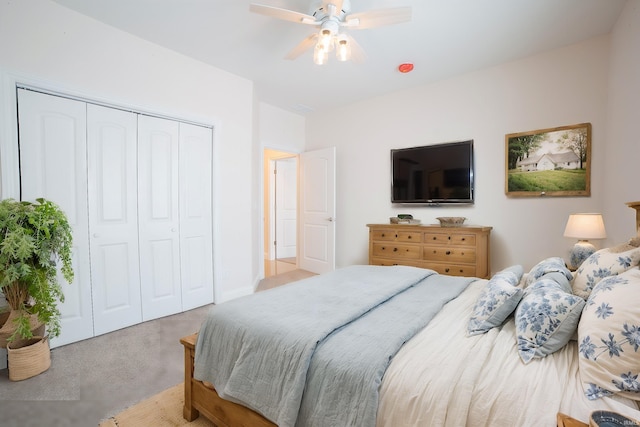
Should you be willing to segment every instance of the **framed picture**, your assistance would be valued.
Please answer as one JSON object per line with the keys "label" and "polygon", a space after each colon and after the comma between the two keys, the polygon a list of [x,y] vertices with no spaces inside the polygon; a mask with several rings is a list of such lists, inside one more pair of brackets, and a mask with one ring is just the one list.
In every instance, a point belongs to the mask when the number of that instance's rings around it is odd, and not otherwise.
{"label": "framed picture", "polygon": [[508,197],[573,196],[590,196],[591,126],[590,122],[581,124],[509,134],[505,135],[506,151],[506,167],[505,192]]}

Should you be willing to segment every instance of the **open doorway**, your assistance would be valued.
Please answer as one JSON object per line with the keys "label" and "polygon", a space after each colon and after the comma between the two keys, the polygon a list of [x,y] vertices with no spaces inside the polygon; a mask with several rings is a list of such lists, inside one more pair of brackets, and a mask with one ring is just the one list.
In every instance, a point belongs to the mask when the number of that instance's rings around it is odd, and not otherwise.
{"label": "open doorway", "polygon": [[265,185],[264,192],[264,228],[265,232],[264,247],[265,277],[286,273],[297,269],[298,189],[298,156],[292,153],[268,149],[264,149],[264,156]]}

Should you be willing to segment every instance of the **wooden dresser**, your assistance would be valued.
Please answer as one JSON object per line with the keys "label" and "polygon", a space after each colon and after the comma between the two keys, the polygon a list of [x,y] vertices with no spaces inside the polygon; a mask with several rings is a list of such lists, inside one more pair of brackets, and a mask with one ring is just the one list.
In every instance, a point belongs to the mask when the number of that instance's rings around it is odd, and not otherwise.
{"label": "wooden dresser", "polygon": [[432,269],[442,274],[485,278],[489,278],[491,274],[490,265],[490,234],[492,227],[480,226],[443,227],[436,225],[375,224],[368,224],[369,230],[369,265],[406,265]]}

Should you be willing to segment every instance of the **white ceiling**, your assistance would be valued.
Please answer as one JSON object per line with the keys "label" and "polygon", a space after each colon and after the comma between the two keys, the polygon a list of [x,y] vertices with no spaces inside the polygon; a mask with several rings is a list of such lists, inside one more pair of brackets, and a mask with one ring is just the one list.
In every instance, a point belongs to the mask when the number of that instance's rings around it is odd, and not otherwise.
{"label": "white ceiling", "polygon": [[[349,31],[368,55],[366,61],[360,64],[338,62],[331,56],[327,65],[317,66],[312,62],[312,52],[307,52],[294,61],[284,59],[285,55],[304,38],[313,33],[314,27],[275,19],[249,12],[249,4],[253,2],[308,13],[314,9],[312,0],[53,0],[64,6],[152,42],[253,81],[256,93],[260,100],[281,108],[303,114],[309,111],[320,111],[397,90],[410,88],[574,43],[610,32],[627,0],[351,0],[351,13],[409,5],[412,9],[412,22],[371,29]],[[402,61],[416,64],[413,72],[404,75],[396,70]]]}

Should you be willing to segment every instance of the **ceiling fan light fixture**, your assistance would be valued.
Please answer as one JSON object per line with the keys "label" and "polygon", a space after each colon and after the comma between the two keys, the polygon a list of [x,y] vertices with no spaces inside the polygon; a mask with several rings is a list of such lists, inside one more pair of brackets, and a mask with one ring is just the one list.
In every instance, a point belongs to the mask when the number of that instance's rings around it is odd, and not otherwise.
{"label": "ceiling fan light fixture", "polygon": [[333,47],[333,33],[328,29],[321,29],[318,38],[317,46],[326,51],[327,52],[331,51]]}
{"label": "ceiling fan light fixture", "polygon": [[327,63],[327,53],[335,48],[338,59],[342,61],[352,60],[356,62],[362,62],[365,56],[363,50],[353,38],[345,34],[344,41],[340,41],[340,28],[368,29],[411,21],[411,7],[401,7],[373,10],[351,14],[351,0],[313,0],[313,9],[310,14],[277,7],[252,3],[249,7],[251,12],[257,13],[286,21],[304,24],[319,28],[318,32],[313,33],[304,39],[285,56],[286,59],[295,59],[304,52],[314,47],[314,63],[319,64]]}
{"label": "ceiling fan light fixture", "polygon": [[325,64],[328,60],[328,50],[325,50],[319,43],[315,45],[314,51],[313,60],[316,65],[321,65]]}
{"label": "ceiling fan light fixture", "polygon": [[350,44],[345,36],[341,35],[337,38],[336,56],[339,61],[348,61],[351,57],[351,51]]}

